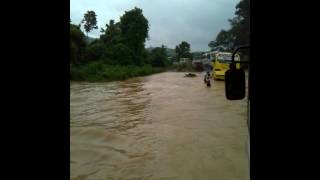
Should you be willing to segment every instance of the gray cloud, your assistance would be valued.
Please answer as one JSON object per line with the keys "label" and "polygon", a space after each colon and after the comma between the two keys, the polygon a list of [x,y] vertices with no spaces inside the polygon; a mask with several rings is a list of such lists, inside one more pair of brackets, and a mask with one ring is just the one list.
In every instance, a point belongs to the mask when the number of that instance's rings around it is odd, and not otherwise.
{"label": "gray cloud", "polygon": [[149,33],[149,38],[146,43],[146,46],[159,46],[162,44],[172,49],[182,41],[190,42],[192,51],[203,51],[209,49],[208,45],[209,41],[213,40],[221,29],[228,29],[229,27],[228,19],[234,17],[235,7],[239,0],[70,0],[70,15],[72,22],[76,24],[80,23],[84,13],[88,10],[92,10],[96,12],[97,16],[99,29],[89,33],[90,36],[99,37],[99,31],[100,27],[105,27],[105,24],[111,19],[118,21],[125,11],[132,9],[136,6],[142,9],[144,16],[148,19],[150,28]]}

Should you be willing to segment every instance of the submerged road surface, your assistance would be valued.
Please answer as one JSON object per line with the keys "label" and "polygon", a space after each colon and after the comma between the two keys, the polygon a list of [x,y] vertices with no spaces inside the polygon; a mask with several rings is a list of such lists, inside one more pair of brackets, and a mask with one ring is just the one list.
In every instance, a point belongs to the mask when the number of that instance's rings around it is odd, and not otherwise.
{"label": "submerged road surface", "polygon": [[70,140],[71,144],[70,151],[70,161],[71,175],[70,179],[75,180],[183,180],[249,180],[248,156],[246,147],[248,136],[248,132],[246,124],[247,112],[246,100],[234,101],[228,101],[224,96],[224,81],[213,82],[211,89],[205,86],[203,80],[203,74],[199,73],[197,77],[191,78],[184,77],[184,73],[166,72],[150,76],[135,78],[124,81],[101,83],[87,83],[71,82],[70,91]]}

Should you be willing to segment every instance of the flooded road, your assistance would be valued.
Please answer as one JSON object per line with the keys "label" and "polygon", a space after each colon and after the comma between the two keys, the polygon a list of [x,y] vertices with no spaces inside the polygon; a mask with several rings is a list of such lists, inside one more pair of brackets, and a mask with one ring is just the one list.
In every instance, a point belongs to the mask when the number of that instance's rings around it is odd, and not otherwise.
{"label": "flooded road", "polygon": [[167,72],[150,76],[135,78],[120,82],[96,83],[84,83],[72,82],[70,88],[70,152],[71,180],[217,180],[249,180],[248,156],[246,147],[248,136],[248,132],[246,124],[247,112],[246,100],[236,101],[228,101],[224,96],[224,81],[213,82],[211,88],[207,88],[203,82],[203,74],[199,73],[197,77],[191,78],[184,77],[185,73]]}

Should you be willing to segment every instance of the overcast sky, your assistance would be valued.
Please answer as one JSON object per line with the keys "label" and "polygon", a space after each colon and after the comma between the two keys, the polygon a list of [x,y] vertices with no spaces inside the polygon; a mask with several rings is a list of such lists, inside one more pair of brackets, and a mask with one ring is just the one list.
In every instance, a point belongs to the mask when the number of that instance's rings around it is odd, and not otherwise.
{"label": "overcast sky", "polygon": [[101,27],[105,28],[105,24],[109,22],[110,19],[114,19],[117,23],[124,12],[133,9],[135,6],[143,10],[143,15],[149,20],[149,38],[146,42],[146,47],[154,46],[161,46],[162,43],[169,48],[173,48],[184,40],[191,44],[191,51],[204,51],[209,50],[208,43],[215,38],[218,32],[222,29],[228,29],[229,27],[228,19],[234,17],[235,7],[240,0],[70,0],[70,17],[73,24],[79,24],[84,14],[88,10],[93,10],[97,14],[97,18],[99,29],[93,31],[89,33],[89,36],[94,37],[99,37]]}

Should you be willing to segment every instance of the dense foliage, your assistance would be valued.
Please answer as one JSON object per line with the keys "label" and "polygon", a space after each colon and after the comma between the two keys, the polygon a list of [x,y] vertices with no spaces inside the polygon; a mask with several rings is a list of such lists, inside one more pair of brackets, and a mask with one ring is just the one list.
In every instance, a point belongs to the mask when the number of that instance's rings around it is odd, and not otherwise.
{"label": "dense foliage", "polygon": [[[125,12],[118,23],[111,19],[106,25],[105,28],[101,28],[100,32],[101,32],[100,38],[96,39],[89,43],[87,38],[81,30],[80,25],[75,25],[70,23],[70,63],[71,67],[70,72],[71,79],[76,80],[82,80],[119,79],[141,75],[146,75],[151,73],[160,72],[159,68],[168,66],[170,64],[168,61],[166,50],[164,46],[155,48],[151,51],[147,51],[145,48],[145,42],[148,37],[149,25],[148,20],[144,17],[141,9],[135,7],[134,9]],[[93,29],[97,28],[96,15],[94,11],[88,11],[84,16],[82,23],[84,23],[84,31],[88,33]]]}
{"label": "dense foliage", "polygon": [[250,44],[250,0],[242,0],[237,4],[235,14],[236,15],[233,19],[229,19],[229,24],[230,22],[231,28],[228,30],[221,30],[214,41],[210,41],[209,46],[212,50],[228,51],[232,51],[235,47],[246,44]]}

